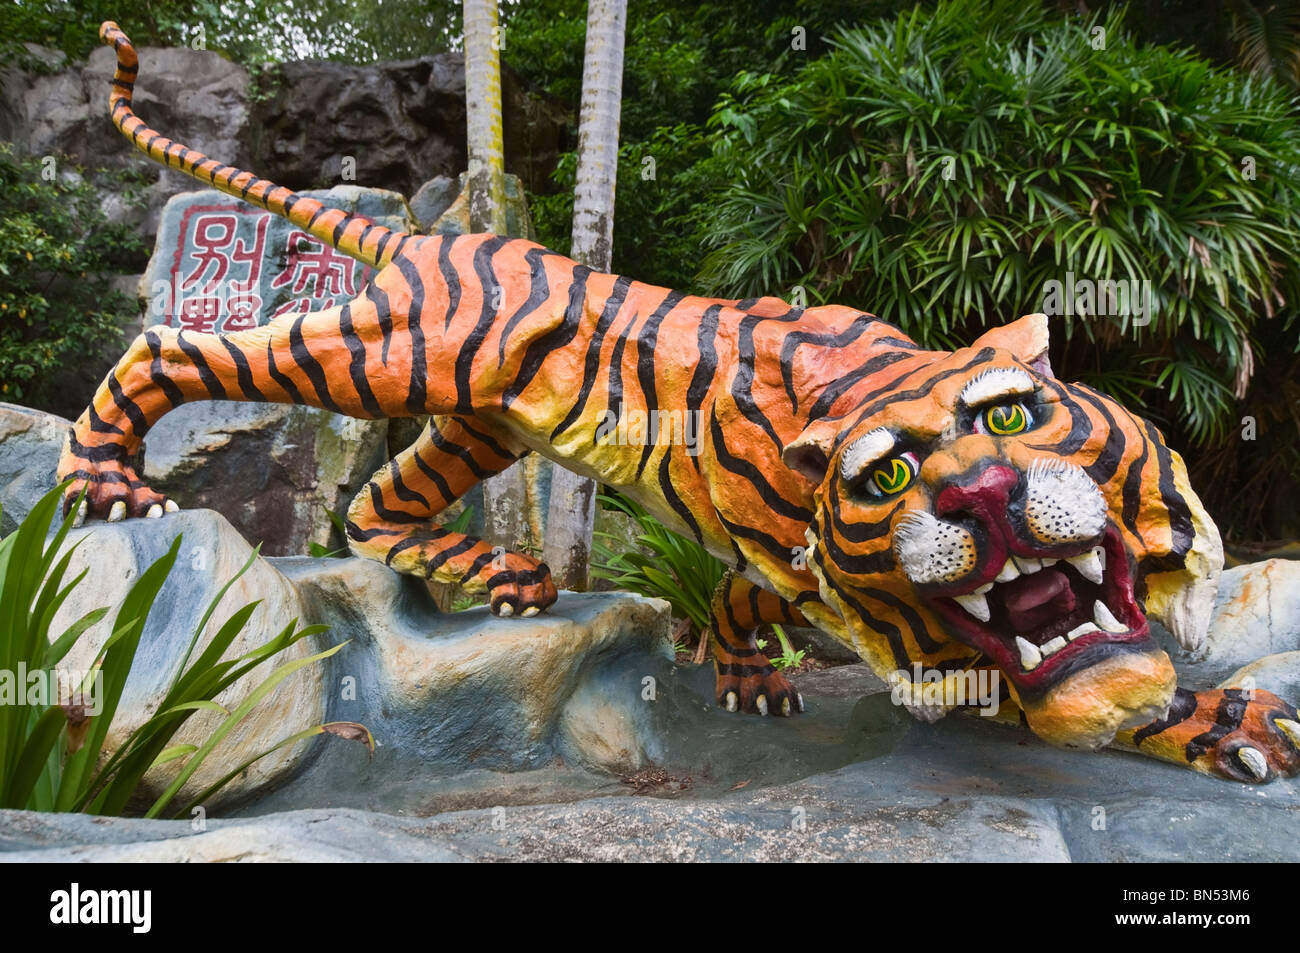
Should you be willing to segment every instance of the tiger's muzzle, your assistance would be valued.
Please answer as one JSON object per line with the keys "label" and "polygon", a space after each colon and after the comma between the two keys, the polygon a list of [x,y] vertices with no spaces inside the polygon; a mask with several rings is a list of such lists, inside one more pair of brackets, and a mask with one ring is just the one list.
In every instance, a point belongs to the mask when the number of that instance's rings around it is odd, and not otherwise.
{"label": "tiger's muzzle", "polygon": [[993,463],[938,490],[932,512],[921,510],[907,512],[896,531],[894,547],[898,561],[920,597],[932,607],[952,637],[984,653],[1012,680],[1022,698],[1036,698],[1074,672],[1121,653],[1152,651],[1147,620],[1134,595],[1134,566],[1111,519],[1102,492],[1081,468],[1058,460],[1042,460],[1022,471],[1002,463]]}

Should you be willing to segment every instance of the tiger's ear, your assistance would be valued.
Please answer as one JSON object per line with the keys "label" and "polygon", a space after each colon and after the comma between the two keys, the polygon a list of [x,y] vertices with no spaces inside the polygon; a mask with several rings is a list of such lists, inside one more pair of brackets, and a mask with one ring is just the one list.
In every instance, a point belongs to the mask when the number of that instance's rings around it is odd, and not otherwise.
{"label": "tiger's ear", "polygon": [[787,466],[818,485],[824,479],[841,421],[822,418],[812,422],[790,443],[782,450],[782,460]]}
{"label": "tiger's ear", "polygon": [[999,327],[991,329],[983,334],[971,346],[975,348],[991,347],[1009,351],[1040,375],[1049,377],[1054,376],[1048,358],[1049,331],[1047,314],[1033,313]]}

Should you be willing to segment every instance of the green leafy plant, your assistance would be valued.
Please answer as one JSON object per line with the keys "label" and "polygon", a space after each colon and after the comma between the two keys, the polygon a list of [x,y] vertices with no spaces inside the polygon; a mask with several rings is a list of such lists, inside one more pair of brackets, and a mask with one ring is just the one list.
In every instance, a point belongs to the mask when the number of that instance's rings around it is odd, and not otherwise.
{"label": "green leafy plant", "polygon": [[351,554],[346,542],[347,538],[346,526],[343,519],[339,514],[332,511],[326,511],[326,515],[332,525],[332,532],[345,541],[343,545],[331,549],[330,545],[309,541],[307,547],[309,555],[316,558],[346,558]]}
{"label": "green leafy plant", "polygon": [[[743,73],[709,119],[719,191],[686,214],[681,228],[705,231],[712,246],[699,274],[707,292],[731,298],[804,289],[809,304],[844,303],[893,321],[925,346],[948,349],[970,342],[984,327],[1045,308],[1048,284],[1068,276],[1150,282],[1153,315],[1144,326],[1121,314],[1054,317],[1052,363],[1059,376],[1099,386],[1163,427],[1192,464],[1194,483],[1226,526],[1271,537],[1300,534],[1291,482],[1300,465],[1300,430],[1293,414],[1277,415],[1279,382],[1300,353],[1300,126],[1289,92],[1271,80],[1218,68],[1189,51],[1137,44],[1124,28],[1121,9],[1091,17],[1062,17],[1016,0],[949,0],[835,34],[832,51],[792,76]],[[1251,494],[1226,479],[1218,447],[1253,478]],[[1249,415],[1259,422],[1258,441],[1241,440],[1241,420]]]}
{"label": "green leafy plant", "polygon": [[635,540],[644,550],[633,548],[614,534],[602,531],[593,535],[592,577],[608,580],[619,588],[648,596],[664,599],[670,603],[676,616],[690,620],[694,633],[701,634],[709,627],[711,599],[725,572],[725,566],[701,545],[668,529],[638,504],[623,496],[602,493],[597,499],[603,507],[627,514],[642,531]]}
{"label": "green leafy plant", "polygon": [[[23,403],[72,417],[80,413],[121,347],[124,327],[138,316],[135,302],[112,286],[112,275],[142,271],[148,253],[133,229],[108,223],[100,209],[98,191],[69,163],[57,157],[18,157],[8,143],[0,143],[0,288],[0,400]],[[120,174],[112,179],[129,201],[139,184]]]}
{"label": "green leafy plant", "polygon": [[[175,796],[217,746],[237,728],[257,704],[294,672],[334,655],[344,644],[276,665],[232,711],[213,699],[262,664],[276,659],[298,641],[326,630],[322,625],[299,628],[296,619],[266,643],[233,659],[221,659],[259,605],[255,601],[235,611],[197,655],[200,636],[230,587],[252,565],[256,552],[212,600],[196,629],[178,671],[155,712],[108,756],[106,741],[153,604],[176,559],[182,539],[178,535],[165,555],[143,571],[129,590],[117,612],[111,632],[82,683],[64,698],[8,699],[0,707],[0,807],[119,815],[142,791],[142,779],[152,767],[184,759],[174,779],[144,812],[146,817],[179,816],[211,796],[248,767],[280,748],[325,733],[364,741],[373,751],[373,740],[364,726],[348,722],[318,725],[285,738],[236,767],[178,809]],[[14,531],[0,541],[0,672],[53,672],[85,631],[107,616],[108,608],[98,608],[84,615],[51,641],[50,628],[55,614],[89,570],[63,583],[78,542],[62,550],[75,518],[70,514],[47,541],[46,537],[61,501],[63,486],[44,496]],[[223,718],[203,744],[172,744],[175,734],[196,711],[218,712]],[[85,699],[96,701],[97,712],[90,711]]]}
{"label": "green leafy plant", "polygon": [[771,664],[779,670],[798,667],[804,661],[808,654],[806,650],[795,650],[784,630],[780,625],[774,624],[771,627],[778,640],[782,650],[780,654],[774,657],[769,657]]}

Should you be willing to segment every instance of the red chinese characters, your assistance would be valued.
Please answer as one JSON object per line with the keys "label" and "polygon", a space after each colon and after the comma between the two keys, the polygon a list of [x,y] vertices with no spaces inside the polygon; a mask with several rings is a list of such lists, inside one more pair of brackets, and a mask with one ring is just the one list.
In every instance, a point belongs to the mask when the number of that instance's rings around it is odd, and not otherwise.
{"label": "red chinese characters", "polygon": [[269,213],[239,205],[195,205],[182,212],[176,251],[173,257],[166,323],[200,333],[221,333],[248,330],[284,314],[299,314],[330,307],[357,295],[371,270],[307,234],[291,228]]}

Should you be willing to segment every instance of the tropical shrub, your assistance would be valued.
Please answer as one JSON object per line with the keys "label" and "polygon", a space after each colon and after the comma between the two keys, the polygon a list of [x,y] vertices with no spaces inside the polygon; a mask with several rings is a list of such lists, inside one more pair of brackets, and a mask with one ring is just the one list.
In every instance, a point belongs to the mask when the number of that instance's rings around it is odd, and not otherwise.
{"label": "tropical shrub", "polygon": [[[373,751],[373,740],[364,726],[347,722],[319,725],[285,738],[244,762],[178,809],[175,796],[210,754],[278,684],[298,670],[336,654],[345,642],[315,654],[280,663],[231,711],[213,699],[263,663],[275,660],[300,640],[326,630],[324,626],[299,627],[295,619],[270,641],[234,659],[221,659],[259,604],[255,601],[236,610],[196,656],[199,637],[231,585],[252,565],[257,553],[217,594],[201,619],[171,685],[152,716],[106,758],[106,740],[153,603],[175,561],[182,540],[179,534],[166,554],[140,574],[119,607],[111,633],[85,680],[54,697],[28,697],[23,683],[14,685],[21,697],[0,697],[0,807],[120,815],[142,792],[142,777],[153,767],[182,759],[180,769],[166,789],[155,797],[143,816],[183,816],[257,761],[279,749],[324,732],[363,741]],[[70,514],[47,540],[47,534],[62,499],[62,486],[43,497],[17,529],[0,541],[0,674],[53,672],[85,631],[107,615],[107,607],[90,611],[51,641],[50,627],[55,614],[89,570],[63,583],[77,543],[59,552],[74,524]],[[218,712],[223,718],[203,744],[172,744],[175,734],[196,711]]]}
{"label": "tropical shrub", "polygon": [[[106,222],[96,189],[67,163],[54,157],[18,157],[7,143],[0,144],[0,291],[0,399],[75,417],[80,412],[120,348],[124,327],[138,317],[136,301],[112,287],[112,274],[142,271],[148,255],[134,229]],[[119,174],[113,185],[130,199],[134,184]]]}
{"label": "tropical shrub", "polygon": [[607,493],[598,496],[599,505],[627,515],[641,531],[634,539],[640,548],[630,547],[625,540],[612,533],[597,532],[593,541],[591,574],[594,578],[608,580],[621,589],[669,601],[676,617],[688,619],[695,634],[700,635],[708,628],[711,616],[710,602],[727,568],[695,540],[686,538],[668,529],[637,503],[624,496]]}
{"label": "tropical shrub", "polygon": [[786,80],[769,74],[743,73],[710,118],[720,189],[712,201],[686,212],[682,228],[706,228],[712,248],[700,271],[704,290],[729,297],[773,293],[856,306],[892,321],[927,346],[950,348],[971,340],[984,327],[1047,307],[1049,282],[1076,278],[1149,282],[1153,307],[1146,317],[1091,313],[1054,318],[1053,364],[1060,376],[1089,382],[1157,421],[1188,456],[1198,488],[1226,528],[1262,535],[1300,534],[1291,484],[1300,467],[1300,322],[1300,126],[1287,93],[1274,82],[1215,67],[1190,52],[1133,43],[1118,14],[1067,19],[1015,0],[953,0],[837,34],[830,52]]}

